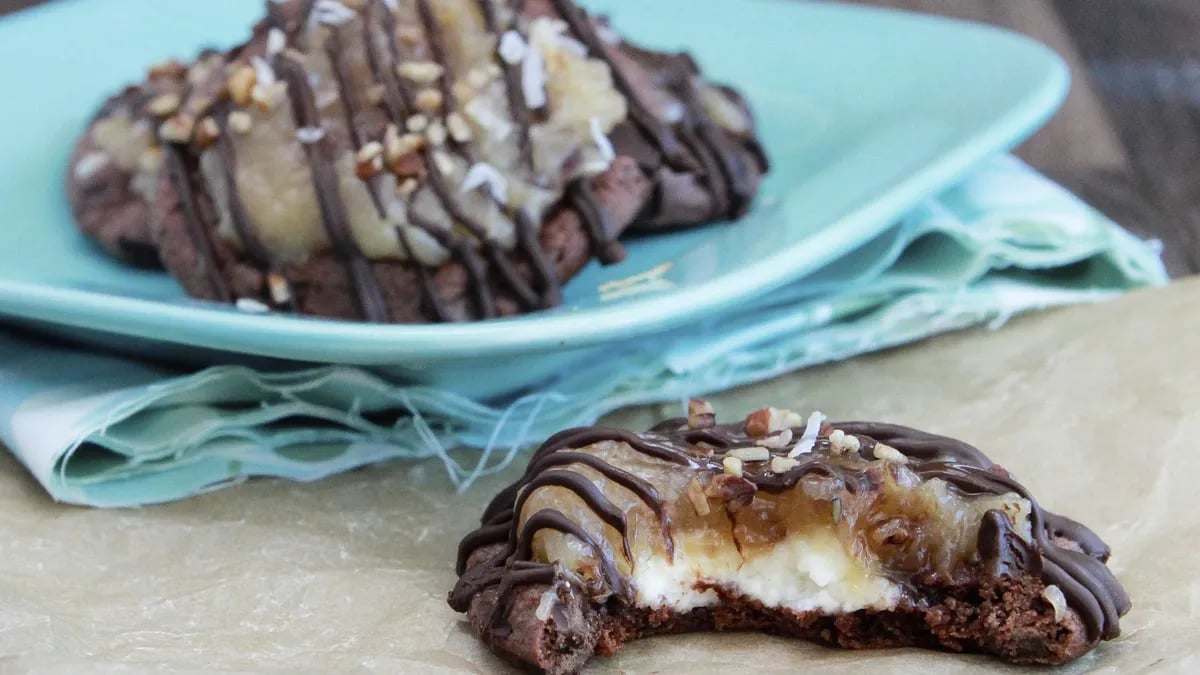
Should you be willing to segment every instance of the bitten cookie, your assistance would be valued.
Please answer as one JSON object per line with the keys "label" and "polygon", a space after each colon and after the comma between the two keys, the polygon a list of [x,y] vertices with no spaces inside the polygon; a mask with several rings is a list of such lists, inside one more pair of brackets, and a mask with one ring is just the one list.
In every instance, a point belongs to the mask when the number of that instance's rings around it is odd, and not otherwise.
{"label": "bitten cookie", "polygon": [[[748,107],[734,91],[705,82],[691,58],[637,49],[569,0],[293,0],[271,3],[248,43],[225,54],[209,54],[168,82],[155,78],[105,109],[81,143],[68,181],[83,229],[127,259],[129,249],[152,249],[192,296],[327,317],[404,323],[484,319],[549,308],[561,302],[561,286],[594,257],[611,265],[625,256],[618,238],[626,230],[684,226],[741,216],[749,207],[767,166]],[[138,164],[118,160],[113,152],[138,147]]]}
{"label": "bitten cookie", "polygon": [[1106,565],[1110,549],[1092,532],[1075,521],[1044,511],[1021,484],[971,445],[895,425],[857,422],[827,424],[819,413],[804,417],[785,410],[763,409],[736,424],[718,425],[708,403],[692,401],[690,418],[666,421],[644,434],[601,428],[573,429],[552,437],[534,455],[523,477],[496,497],[484,513],[481,527],[462,540],[457,564],[460,577],[448,600],[454,609],[467,614],[473,630],[501,657],[547,673],[576,673],[595,652],[611,655],[627,641],[650,635],[705,630],[759,630],[849,648],[914,646],[991,654],[1018,664],[1058,664],[1077,658],[1119,633],[1119,618],[1131,608],[1128,597]]}

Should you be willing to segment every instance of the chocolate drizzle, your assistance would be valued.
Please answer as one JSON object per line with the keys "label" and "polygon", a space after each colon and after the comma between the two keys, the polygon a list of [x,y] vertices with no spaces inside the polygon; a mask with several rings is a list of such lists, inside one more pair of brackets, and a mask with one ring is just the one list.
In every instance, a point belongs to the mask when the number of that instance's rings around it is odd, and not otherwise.
{"label": "chocolate drizzle", "polygon": [[[1029,502],[1032,539],[1027,541],[1015,531],[1008,516],[997,510],[988,511],[979,527],[976,562],[990,577],[1040,576],[1044,584],[1058,586],[1087,629],[1090,640],[1110,639],[1119,635],[1119,617],[1130,608],[1129,598],[1105,564],[1110,551],[1094,533],[1072,520],[1044,511],[1027,490],[970,444],[895,425],[851,422],[824,426],[812,450],[797,456],[798,465],[783,472],[747,468],[741,480],[771,494],[793,489],[805,476],[818,475],[837,480],[851,493],[867,492],[879,479],[874,453],[878,443],[886,443],[908,457],[907,467],[923,480],[940,479],[964,496],[1016,494]],[[535,491],[548,485],[569,490],[621,535],[623,556],[632,562],[625,515],[612,512],[612,505],[598,484],[572,467],[588,467],[611,483],[631,492],[657,515],[668,556],[674,556],[668,508],[653,485],[583,448],[604,443],[624,443],[634,452],[700,475],[723,475],[722,459],[729,450],[754,445],[741,424],[690,428],[684,419],[663,422],[644,434],[596,427],[566,430],[550,438],[535,452],[523,477],[498,494],[484,512],[482,526],[461,541],[456,568],[461,578],[448,599],[457,611],[467,611],[473,598],[488,588],[501,587],[491,622],[502,623],[509,595],[523,583],[548,584],[552,581],[583,586],[583,582],[557,564],[533,560],[528,527],[533,518],[522,521],[522,509]],[[538,529],[551,525],[590,547],[602,569],[608,592],[597,601],[629,603],[632,590],[626,577],[613,578],[614,561],[608,548],[597,545],[588,532],[565,526],[563,513],[542,511],[535,515]],[[859,439],[858,461],[838,460],[831,451],[830,433],[836,428]],[[773,454],[784,457],[795,447],[804,429],[792,429],[794,439]],[[514,581],[513,570],[521,570],[527,582]],[[482,551],[491,551],[485,560],[476,556]]]}
{"label": "chocolate drizzle", "polygon": [[216,150],[221,161],[225,184],[226,204],[232,224],[247,254],[253,262],[260,266],[271,267],[271,256],[267,248],[257,234],[257,230],[248,213],[238,191],[236,173],[237,169],[236,154],[226,132],[216,141]]}
{"label": "chocolate drizzle", "polygon": [[[545,301],[558,299],[558,283],[549,267],[539,243],[529,238],[519,237],[523,251],[532,262],[535,272],[542,276],[543,293],[539,295],[521,276],[502,247],[489,236],[485,227],[466,214],[453,195],[453,190],[446,182],[434,157],[434,148],[426,147],[423,154],[429,186],[449,216],[467,230],[481,247],[488,262],[524,309],[530,310],[548,307]],[[492,318],[498,315],[486,267],[476,254],[471,244],[412,215],[410,208],[410,218],[414,224],[433,236],[462,263],[468,275],[477,312],[481,318]],[[368,56],[376,77],[384,84],[388,110],[394,124],[403,126],[405,112],[413,110],[413,94],[395,73],[400,58],[394,40],[388,39],[390,62],[380,60],[368,42]],[[434,58],[444,70],[441,79],[444,110],[448,112],[454,109],[453,76],[441,30],[431,7],[427,2],[418,2],[417,7]],[[369,23],[373,17],[379,17],[385,35],[395,35],[395,19],[390,10],[377,1],[369,4],[364,23],[369,37],[372,33]],[[422,289],[427,305],[436,305],[434,285],[423,284]]]}
{"label": "chocolate drizzle", "polygon": [[450,59],[442,31],[435,14],[428,0],[416,0],[416,8],[425,32],[426,40],[434,60],[443,68],[443,74],[439,79],[442,96],[442,104],[444,112],[448,113],[456,108],[453,87],[455,80],[455,71]]}
{"label": "chocolate drizzle", "polygon": [[591,57],[602,60],[609,65],[614,82],[627,101],[630,117],[641,133],[661,151],[669,165],[677,169],[686,171],[696,169],[694,161],[683,149],[673,131],[647,109],[623,71],[614,63],[586,13],[571,0],[553,0],[554,9],[567,24],[572,32],[587,48]]}
{"label": "chocolate drizzle", "polygon": [[[517,141],[519,146],[522,167],[532,176],[534,170],[532,146],[530,140],[531,125],[529,109],[521,85],[521,72],[519,66],[501,60],[501,67],[505,79],[506,91],[510,111],[510,115],[517,127]],[[509,30],[515,30],[515,23],[502,27],[493,0],[477,0],[478,9],[483,17],[486,30],[495,35],[502,36]]]}
{"label": "chocolate drizzle", "polygon": [[[363,43],[374,78],[384,86],[384,103],[392,121],[399,124],[414,109],[412,93],[396,71],[396,67],[400,62],[398,47],[395,40],[396,28],[395,16],[382,0],[369,0],[365,12],[363,24],[364,38]],[[382,32],[387,51],[385,56],[377,55],[375,32],[376,22]]]}
{"label": "chocolate drizzle", "polygon": [[621,262],[627,256],[624,246],[612,237],[610,219],[606,210],[596,197],[590,182],[586,180],[576,180],[568,188],[568,199],[578,214],[589,235],[593,253],[603,264],[613,264]]}
{"label": "chocolate drizzle", "polygon": [[163,149],[165,160],[165,168],[178,196],[184,224],[196,249],[199,254],[212,291],[218,300],[229,303],[235,299],[222,273],[209,232],[209,226],[201,216],[197,203],[197,192],[194,182],[194,177],[198,172],[198,168],[186,165],[189,160],[180,148],[172,144],[165,144]]}

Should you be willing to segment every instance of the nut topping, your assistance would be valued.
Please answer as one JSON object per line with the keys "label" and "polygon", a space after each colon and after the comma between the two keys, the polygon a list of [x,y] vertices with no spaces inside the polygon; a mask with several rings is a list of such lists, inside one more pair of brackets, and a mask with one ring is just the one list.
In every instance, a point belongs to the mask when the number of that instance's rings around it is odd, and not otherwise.
{"label": "nut topping", "polygon": [[715,427],[715,411],[712,405],[708,401],[694,398],[689,400],[688,407],[688,427],[694,429],[700,429]]}
{"label": "nut topping", "polygon": [[196,125],[195,132],[195,141],[199,148],[203,150],[211,146],[220,137],[221,129],[212,117],[205,117]]}
{"label": "nut topping", "polygon": [[735,448],[728,451],[727,458],[734,458],[744,462],[755,462],[766,461],[771,458],[770,451],[764,447],[746,447],[744,448]]}
{"label": "nut topping", "polygon": [[904,464],[908,464],[908,457],[898,450],[888,445],[881,443],[877,443],[873,452],[876,459],[894,462]]}
{"label": "nut topping", "polygon": [[747,435],[753,438],[762,438],[766,436],[770,433],[770,420],[771,414],[769,409],[764,408],[753,412],[746,418],[745,425],[745,431]]}
{"label": "nut topping", "polygon": [[195,120],[191,116],[184,114],[179,114],[168,119],[159,127],[159,134],[163,141],[182,144],[190,142],[192,137],[195,124]]}
{"label": "nut topping", "polygon": [[228,127],[238,134],[245,135],[251,131],[253,124],[253,120],[250,114],[244,111],[234,111],[229,114],[227,121]]}
{"label": "nut topping", "polygon": [[250,65],[244,65],[237,68],[230,77],[228,83],[229,94],[235,104],[242,106],[248,105],[252,99],[252,93],[257,82],[257,70]]}
{"label": "nut topping", "polygon": [[157,96],[150,101],[146,106],[146,111],[150,114],[156,117],[166,117],[178,112],[182,104],[182,100],[179,94],[172,92],[168,92]]}
{"label": "nut topping", "polygon": [[725,473],[725,474],[735,476],[739,478],[743,477],[743,464],[742,460],[735,456],[728,456],[723,459],[722,463]]}
{"label": "nut topping", "polygon": [[444,68],[439,63],[428,61],[407,61],[396,66],[396,72],[402,77],[418,84],[432,84],[441,78],[444,72]]}

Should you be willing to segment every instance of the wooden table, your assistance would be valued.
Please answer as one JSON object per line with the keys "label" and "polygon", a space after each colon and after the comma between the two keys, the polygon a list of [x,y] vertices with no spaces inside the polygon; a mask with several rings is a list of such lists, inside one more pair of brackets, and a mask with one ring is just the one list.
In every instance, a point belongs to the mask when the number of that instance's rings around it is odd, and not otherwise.
{"label": "wooden table", "polygon": [[[1200,135],[1200,0],[853,0],[858,3],[922,11],[995,24],[1022,32],[1052,47],[1068,61],[1074,76],[1075,87],[1060,114],[1043,130],[1019,149],[1020,156],[1135,232],[1164,241],[1167,268],[1176,277],[1200,272]],[[2,0],[0,14],[13,11],[49,0]]]}

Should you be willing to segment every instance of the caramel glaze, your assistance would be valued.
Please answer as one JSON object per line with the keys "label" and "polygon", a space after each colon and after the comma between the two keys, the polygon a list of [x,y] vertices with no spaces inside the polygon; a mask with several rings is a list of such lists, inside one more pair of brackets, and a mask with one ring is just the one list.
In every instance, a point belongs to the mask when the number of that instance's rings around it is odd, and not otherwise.
{"label": "caramel glaze", "polygon": [[[457,569],[460,579],[448,599],[454,610],[467,611],[474,596],[492,587],[499,588],[491,623],[502,630],[513,590],[525,585],[561,582],[579,587],[582,582],[556,564],[532,561],[529,544],[539,529],[553,529],[577,538],[594,552],[603,574],[604,589],[580,589],[597,603],[629,604],[634,600],[629,580],[618,573],[611,551],[560,512],[543,510],[521,523],[522,506],[537,488],[555,485],[572,491],[600,517],[622,534],[625,558],[630,556],[624,517],[596,486],[582,475],[561,469],[569,465],[589,466],[636,496],[657,514],[670,558],[672,554],[671,525],[665,507],[652,485],[621,468],[577,449],[601,442],[625,443],[636,452],[698,474],[722,474],[722,460],[727,450],[752,444],[741,424],[688,429],[685,418],[666,421],[644,434],[596,427],[567,430],[550,438],[537,450],[523,476],[496,496],[484,512],[481,527],[464,538],[458,550]],[[1028,543],[1013,530],[1008,517],[998,510],[988,511],[979,529],[978,549],[983,569],[992,574],[1014,576],[1027,573],[1041,577],[1044,583],[1057,585],[1084,622],[1091,640],[1110,639],[1119,635],[1119,617],[1129,610],[1130,599],[1105,564],[1111,551],[1094,533],[1075,521],[1044,511],[1028,491],[971,444],[890,424],[848,422],[824,426],[812,451],[797,458],[801,464],[781,474],[748,469],[743,476],[759,490],[777,494],[794,488],[807,475],[819,475],[840,481],[845,489],[855,494],[873,489],[871,473],[832,462],[828,434],[835,428],[860,439],[859,457],[871,462],[877,442],[892,446],[908,457],[908,467],[924,480],[939,478],[963,495],[1000,495],[1015,493],[1030,502],[1032,541]],[[467,564],[478,550],[500,545],[488,559]],[[796,440],[777,453],[786,455],[796,444],[804,429],[792,429]]]}
{"label": "caramel glaze", "polygon": [[[685,119],[672,127],[649,111],[600,38],[591,17],[569,0],[553,0],[552,6],[592,56],[609,64],[615,84],[629,104],[630,123],[641,133],[643,147],[633,148],[645,173],[652,174],[664,162],[674,169],[698,172],[715,199],[714,217],[738,217],[746,210],[754,194],[744,156],[725,133],[707,117],[696,99],[696,66],[687,57],[668,57],[651,64],[686,108]],[[433,160],[431,147],[423,155],[430,187],[447,213],[472,236],[471,240],[410,216],[411,224],[431,234],[466,271],[476,319],[498,316],[494,283],[504,284],[524,310],[548,308],[561,303],[561,283],[538,240],[536,224],[526,211],[507,209],[515,225],[518,250],[531,269],[535,283],[526,282],[510,255],[457,202]],[[351,140],[359,147],[370,139],[356,123],[356,113],[366,104],[348,86],[341,54],[346,45],[361,44],[375,79],[383,86],[382,108],[390,122],[403,129],[406,117],[415,111],[414,94],[395,70],[402,60],[396,44],[396,18],[383,0],[368,0],[362,14],[362,35],[346,35],[344,26],[328,26],[331,37],[326,49],[339,87],[341,102]],[[349,224],[332,159],[333,147],[327,137],[304,145],[324,229],[344,269],[363,320],[385,323],[390,318],[384,294],[371,262],[358,247]],[[234,299],[215,252],[210,219],[195,206],[199,199],[211,198],[198,174],[198,163],[189,158],[183,145],[169,148],[167,169],[180,198],[185,226],[195,243],[216,298],[229,303]],[[595,256],[605,264],[622,261],[626,253],[614,235],[610,214],[598,199],[589,178],[579,178],[569,185],[562,204],[578,213]],[[233,145],[224,140],[217,149],[226,174],[229,214],[250,261],[262,269],[277,271],[237,196]],[[272,66],[286,83],[297,126],[322,128],[305,64],[282,53],[273,57]],[[529,109],[520,87],[520,69],[497,58],[506,83],[510,115],[516,124],[522,152],[522,167],[536,183],[529,137],[537,112]],[[416,6],[432,56],[446,71],[440,80],[446,114],[454,110],[453,76],[443,33],[428,0],[417,0]],[[316,7],[314,0],[295,3],[268,3],[268,16],[255,29],[259,34],[278,27],[294,42]],[[424,264],[415,266],[425,311],[436,321],[451,321],[451,314]],[[494,0],[476,0],[486,29],[496,35],[518,28],[515,18],[509,26],[501,25]],[[753,139],[743,140],[764,171],[768,167],[760,146]],[[372,177],[370,194],[381,216],[380,177]],[[468,144],[451,143],[453,151],[468,161],[475,159]],[[509,0],[514,17],[524,11],[524,1]],[[644,60],[648,52],[629,46],[628,51]],[[405,236],[400,232],[401,248],[409,250]],[[384,36],[382,54],[376,37]]]}

